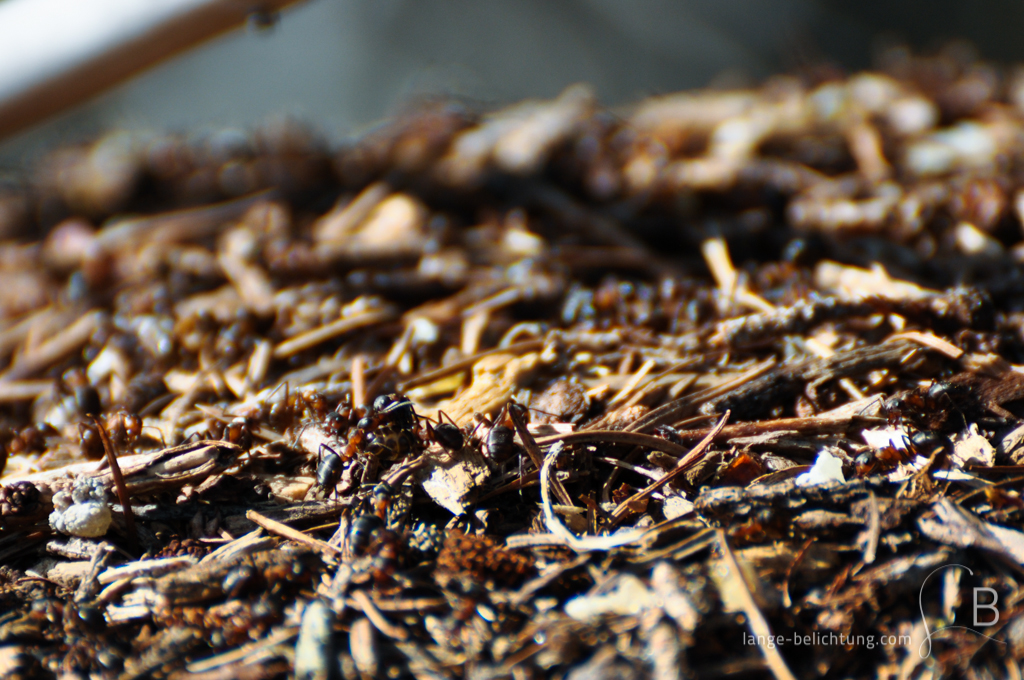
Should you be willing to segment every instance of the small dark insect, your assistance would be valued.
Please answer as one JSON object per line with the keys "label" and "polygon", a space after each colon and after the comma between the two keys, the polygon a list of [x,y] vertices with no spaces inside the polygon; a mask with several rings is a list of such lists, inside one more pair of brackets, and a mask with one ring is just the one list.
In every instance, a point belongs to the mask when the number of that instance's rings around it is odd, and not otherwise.
{"label": "small dark insect", "polygon": [[98,460],[104,456],[104,451],[101,437],[96,426],[94,424],[86,422],[81,422],[78,426],[79,431],[81,452],[84,457],[90,460]]}
{"label": "small dark insect", "polygon": [[457,451],[463,447],[464,439],[463,433],[459,427],[453,423],[443,422],[432,428],[432,436],[442,447],[449,451]]}
{"label": "small dark insect", "polygon": [[929,457],[940,450],[952,450],[952,444],[948,438],[934,432],[922,431],[917,431],[910,438],[911,445],[915,452],[922,456]]}
{"label": "small dark insect", "polygon": [[374,400],[373,411],[376,417],[381,418],[386,417],[397,427],[401,429],[414,429],[416,425],[416,414],[411,401],[397,394],[380,395]]}
{"label": "small dark insect", "polygon": [[369,571],[377,582],[385,582],[393,575],[399,562],[401,547],[399,543],[399,535],[395,532],[387,529],[383,519],[373,514],[365,514],[356,518],[349,532],[346,550],[355,557],[370,557]]}
{"label": "small dark insect", "polygon": [[884,401],[881,408],[882,413],[886,419],[888,427],[895,427],[901,424],[908,411],[908,405],[902,398],[894,396]]}
{"label": "small dark insect", "polygon": [[343,463],[342,459],[335,450],[326,444],[321,444],[318,454],[318,463],[316,473],[316,483],[318,488],[322,490],[335,489],[340,479]]}
{"label": "small dark insect", "polygon": [[953,387],[950,383],[936,380],[932,382],[927,391],[927,397],[933,404],[937,404],[940,399],[951,399],[950,395],[953,390]]}
{"label": "small dark insect", "polygon": [[233,419],[226,427],[223,435],[226,441],[240,446],[243,450],[247,450],[251,448],[253,444],[252,426],[253,422],[251,418],[240,416]]}
{"label": "small dark insect", "polygon": [[860,454],[856,457],[854,462],[856,471],[859,476],[866,476],[872,474],[878,467],[874,456],[869,452],[865,452]]}
{"label": "small dark insect", "polygon": [[399,540],[399,534],[393,531],[385,529],[379,533],[374,548],[376,553],[373,562],[373,571],[375,579],[378,583],[386,582],[396,571],[401,555],[402,547]]}
{"label": "small dark insect", "polygon": [[324,418],[323,427],[326,434],[336,437],[340,436],[346,425],[344,418],[335,411],[329,411]]}
{"label": "small dark insect", "polygon": [[515,454],[516,448],[514,441],[514,431],[509,427],[502,425],[494,425],[488,432],[485,444],[485,451],[487,456],[497,463],[502,463],[508,460]]}
{"label": "small dark insect", "polygon": [[83,415],[99,415],[102,411],[102,406],[98,392],[92,385],[86,382],[86,383],[75,386],[74,391],[75,404],[79,411]]}
{"label": "small dark insect", "polygon": [[388,506],[394,493],[393,487],[386,481],[380,481],[374,488],[371,494],[371,505],[375,515],[383,520],[386,519]]}
{"label": "small dark insect", "polygon": [[304,398],[305,404],[305,409],[315,416],[321,417],[325,417],[328,412],[328,408],[326,400],[324,396],[318,392],[313,392]]}
{"label": "small dark insect", "polygon": [[341,427],[345,427],[344,418],[334,411],[329,409],[326,398],[318,392],[291,392],[286,382],[284,386],[284,396],[273,403],[266,412],[266,416],[271,426],[279,431],[284,431],[294,427],[302,420],[330,421],[329,428],[336,422]]}
{"label": "small dark insect", "polygon": [[[435,426],[428,421],[426,426],[428,439],[436,442],[449,453],[453,453],[462,449],[464,445],[465,439],[462,429],[443,412],[439,412],[439,421]],[[447,421],[442,419],[448,417]]]}
{"label": "small dark insect", "polygon": [[7,448],[12,453],[28,452],[30,453],[46,451],[46,437],[56,435],[57,431],[50,425],[46,422],[35,425],[30,425],[20,430],[9,443]]}
{"label": "small dark insect", "polygon": [[122,420],[125,432],[129,445],[137,440],[141,435],[143,427],[143,420],[139,415],[125,412],[122,416]]}
{"label": "small dark insect", "polygon": [[350,461],[359,454],[361,449],[365,447],[368,452],[374,455],[389,458],[395,458],[409,453],[416,443],[412,434],[416,427],[417,418],[414,408],[409,400],[394,394],[387,394],[376,398],[369,413],[358,421],[355,429],[351,432],[344,448],[339,455],[343,461]]}
{"label": "small dark insect", "polygon": [[860,476],[865,476],[877,473],[887,472],[910,460],[917,451],[911,441],[905,439],[906,448],[898,448],[894,446],[886,446],[878,450],[865,452],[857,456],[855,460],[855,469]]}
{"label": "small dark insect", "polygon": [[400,430],[390,427],[383,427],[370,435],[365,444],[365,452],[386,460],[391,460],[408,454],[416,444],[416,440],[408,430]]}
{"label": "small dark insect", "polygon": [[942,429],[952,413],[959,412],[953,397],[957,394],[957,387],[947,382],[935,381],[927,389],[918,388],[887,399],[882,406],[882,412],[890,426],[909,423],[918,429],[925,430]]}
{"label": "small dark insect", "polygon": [[136,414],[130,413],[122,409],[106,415],[101,421],[115,446],[120,449],[131,448],[141,435],[143,427],[143,420]]}

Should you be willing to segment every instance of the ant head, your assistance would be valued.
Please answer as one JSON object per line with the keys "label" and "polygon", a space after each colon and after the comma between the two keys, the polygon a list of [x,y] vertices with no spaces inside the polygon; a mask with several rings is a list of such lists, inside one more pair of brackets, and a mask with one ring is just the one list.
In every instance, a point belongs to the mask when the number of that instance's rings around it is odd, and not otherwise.
{"label": "ant head", "polygon": [[325,443],[321,443],[318,450],[318,460],[322,460],[326,457],[332,456],[336,458],[340,458],[337,452],[329,445]]}

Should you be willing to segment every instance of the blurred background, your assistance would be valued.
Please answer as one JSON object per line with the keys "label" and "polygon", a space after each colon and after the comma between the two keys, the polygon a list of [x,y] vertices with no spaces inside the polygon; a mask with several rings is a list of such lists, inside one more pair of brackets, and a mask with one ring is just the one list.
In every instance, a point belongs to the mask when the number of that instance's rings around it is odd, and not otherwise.
{"label": "blurred background", "polygon": [[[0,170],[17,170],[57,144],[87,139],[112,128],[164,131],[198,131],[211,128],[250,127],[283,115],[310,122],[332,140],[352,135],[420,97],[440,94],[455,96],[488,108],[528,97],[552,97],[572,82],[591,82],[603,104],[613,105],[660,93],[711,85],[730,86],[756,82],[771,74],[828,62],[849,71],[868,67],[880,46],[903,42],[918,50],[929,51],[954,38],[970,42],[981,57],[1007,64],[1024,60],[1024,3],[1008,0],[772,0],[520,0],[500,3],[475,0],[309,0],[286,9],[274,22],[250,21],[247,27],[224,34],[142,73],[73,108],[0,141]],[[39,25],[38,40],[48,40],[46,23]]]}

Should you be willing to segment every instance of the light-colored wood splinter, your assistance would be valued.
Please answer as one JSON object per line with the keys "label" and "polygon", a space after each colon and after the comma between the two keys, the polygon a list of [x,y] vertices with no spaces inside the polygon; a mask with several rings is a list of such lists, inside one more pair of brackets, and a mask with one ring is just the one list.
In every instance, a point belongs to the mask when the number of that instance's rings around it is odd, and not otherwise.
{"label": "light-colored wood splinter", "polygon": [[298,335],[282,342],[273,349],[273,357],[277,359],[285,359],[317,345],[352,331],[386,321],[394,317],[393,311],[383,309],[370,311],[350,317],[339,319]]}
{"label": "light-colored wood splinter", "polygon": [[306,535],[280,522],[271,519],[253,510],[247,510],[246,518],[268,531],[281,537],[306,546],[323,554],[334,557],[343,554],[340,549],[328,543]]}

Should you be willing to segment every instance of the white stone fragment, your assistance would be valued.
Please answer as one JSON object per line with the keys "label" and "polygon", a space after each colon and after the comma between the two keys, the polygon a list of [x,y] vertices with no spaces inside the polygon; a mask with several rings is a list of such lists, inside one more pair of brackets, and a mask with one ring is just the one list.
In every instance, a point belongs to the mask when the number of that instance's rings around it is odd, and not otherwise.
{"label": "white stone fragment", "polygon": [[1004,249],[999,241],[985,233],[969,222],[961,222],[954,228],[954,235],[957,248],[963,253],[967,255],[998,257],[1003,253]]}
{"label": "white stone fragment", "polygon": [[417,317],[411,321],[411,334],[410,341],[414,346],[431,345],[439,340],[440,332],[439,326],[426,317]]}
{"label": "white stone fragment", "polygon": [[937,108],[931,101],[919,96],[907,96],[894,101],[886,112],[886,117],[890,125],[900,134],[909,135],[921,133],[933,128],[939,118],[939,112]]}
{"label": "white stone fragment", "polygon": [[583,595],[570,599],[565,606],[566,614],[575,619],[583,621],[594,619],[606,614],[623,615],[635,615],[658,604],[658,597],[638,578],[629,574],[625,574],[618,578],[614,589],[606,593],[593,595]]}
{"label": "white stone fragment", "polygon": [[666,518],[670,520],[687,514],[693,511],[694,506],[692,502],[680,496],[668,496],[663,503],[663,512]]}
{"label": "white stone fragment", "polygon": [[983,436],[979,433],[977,424],[972,424],[965,432],[960,435],[954,443],[954,449],[951,456],[951,461],[956,467],[963,468],[974,465],[984,467],[989,467],[995,464],[996,454],[995,447]]}
{"label": "white stone fragment", "polygon": [[109,507],[106,503],[92,502],[87,502],[73,505],[64,512],[62,518],[63,528],[57,527],[58,531],[74,536],[85,538],[93,538],[105,535],[112,521],[112,514]]}
{"label": "white stone fragment", "polygon": [[838,481],[845,483],[845,477],[842,470],[842,461],[828,452],[823,450],[819,453],[815,462],[809,471],[797,477],[795,481],[798,486],[810,486]]}
{"label": "white stone fragment", "polygon": [[95,479],[80,479],[75,484],[70,494],[65,491],[57,492],[53,498],[54,510],[49,517],[50,526],[59,533],[84,538],[95,538],[105,535],[112,521],[112,514],[107,501],[107,492],[104,486]]}

